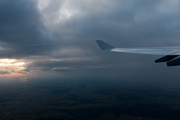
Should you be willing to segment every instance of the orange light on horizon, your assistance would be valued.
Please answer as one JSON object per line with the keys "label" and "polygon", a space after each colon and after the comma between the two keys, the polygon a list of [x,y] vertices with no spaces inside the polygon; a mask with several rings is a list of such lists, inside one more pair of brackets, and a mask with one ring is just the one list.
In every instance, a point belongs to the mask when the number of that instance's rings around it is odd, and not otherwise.
{"label": "orange light on horizon", "polygon": [[17,77],[25,75],[21,73],[12,73],[10,74],[6,74],[0,75],[0,77]]}
{"label": "orange light on horizon", "polygon": [[0,77],[15,77],[22,76],[24,75],[23,70],[25,69],[26,63],[21,60],[13,59],[0,59],[0,71],[2,71],[2,73],[5,72],[5,74],[0,74]]}

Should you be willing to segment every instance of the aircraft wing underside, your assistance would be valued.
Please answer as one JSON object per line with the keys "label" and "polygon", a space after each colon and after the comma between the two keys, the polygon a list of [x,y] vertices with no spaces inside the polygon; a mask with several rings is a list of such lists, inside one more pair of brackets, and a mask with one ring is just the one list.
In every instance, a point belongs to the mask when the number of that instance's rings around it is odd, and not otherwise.
{"label": "aircraft wing underside", "polygon": [[162,55],[164,56],[154,61],[157,63],[160,62],[167,62],[167,65],[170,66],[180,65],[180,46],[168,47],[160,47],[144,48],[116,48],[108,44],[101,40],[96,40],[96,41],[101,49],[105,51],[114,52],[130,53],[143,54],[158,55]]}

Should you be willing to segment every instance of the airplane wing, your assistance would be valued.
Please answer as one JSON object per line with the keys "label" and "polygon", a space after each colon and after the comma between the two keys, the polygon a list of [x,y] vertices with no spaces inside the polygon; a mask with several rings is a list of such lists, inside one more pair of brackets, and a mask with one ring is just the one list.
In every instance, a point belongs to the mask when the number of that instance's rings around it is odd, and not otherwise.
{"label": "airplane wing", "polygon": [[180,57],[177,56],[180,56],[180,46],[168,47],[157,47],[147,48],[149,47],[145,48],[118,48],[114,47],[111,45],[101,40],[96,40],[97,43],[102,50],[106,51],[115,52],[130,53],[143,54],[158,55],[162,55],[164,56],[154,61],[157,63],[160,62],[167,62],[168,67],[169,66],[180,65]]}

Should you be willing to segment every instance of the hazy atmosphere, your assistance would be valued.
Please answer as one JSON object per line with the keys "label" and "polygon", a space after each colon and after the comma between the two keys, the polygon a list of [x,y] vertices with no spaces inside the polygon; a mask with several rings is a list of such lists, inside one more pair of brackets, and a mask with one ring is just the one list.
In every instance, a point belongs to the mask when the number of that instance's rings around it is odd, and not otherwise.
{"label": "hazy atmosphere", "polygon": [[[111,44],[116,47],[152,47],[175,46],[180,46],[180,0],[0,0],[0,82],[2,87],[7,87],[6,90],[10,89],[14,89],[15,86],[9,86],[9,84],[32,86],[32,81],[36,83],[36,82],[40,81],[45,84],[51,81],[56,80],[55,84],[57,88],[56,82],[68,81],[68,84],[76,83],[76,81],[83,86],[83,84],[94,82],[100,85],[105,82],[112,83],[127,83],[122,89],[130,88],[131,85],[136,85],[142,87],[147,86],[163,90],[176,91],[180,91],[180,67],[167,67],[165,63],[156,63],[153,61],[161,56],[114,53],[106,52],[101,50],[95,41],[100,39]],[[89,88],[90,91],[96,88]],[[76,89],[79,89],[78,84]],[[21,87],[18,87],[20,92]]]}

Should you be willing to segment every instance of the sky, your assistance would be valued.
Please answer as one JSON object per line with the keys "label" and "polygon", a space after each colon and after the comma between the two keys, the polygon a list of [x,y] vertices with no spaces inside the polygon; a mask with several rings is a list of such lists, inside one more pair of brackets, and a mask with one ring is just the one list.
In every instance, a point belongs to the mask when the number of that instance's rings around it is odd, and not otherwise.
{"label": "sky", "polygon": [[162,86],[165,88],[179,88],[180,80],[180,67],[167,67],[165,63],[155,64],[154,60],[162,56],[141,55],[118,53],[109,53],[100,50],[95,41],[99,39],[106,41],[116,47],[147,47],[170,46],[180,46],[180,1],[178,0],[97,0],[13,0],[1,0],[0,5],[0,80],[17,79],[24,81],[32,80],[55,79],[61,80],[66,79],[74,80],[79,79],[86,80],[90,79],[99,80],[106,80],[123,81],[131,83],[147,84],[157,86]]}

